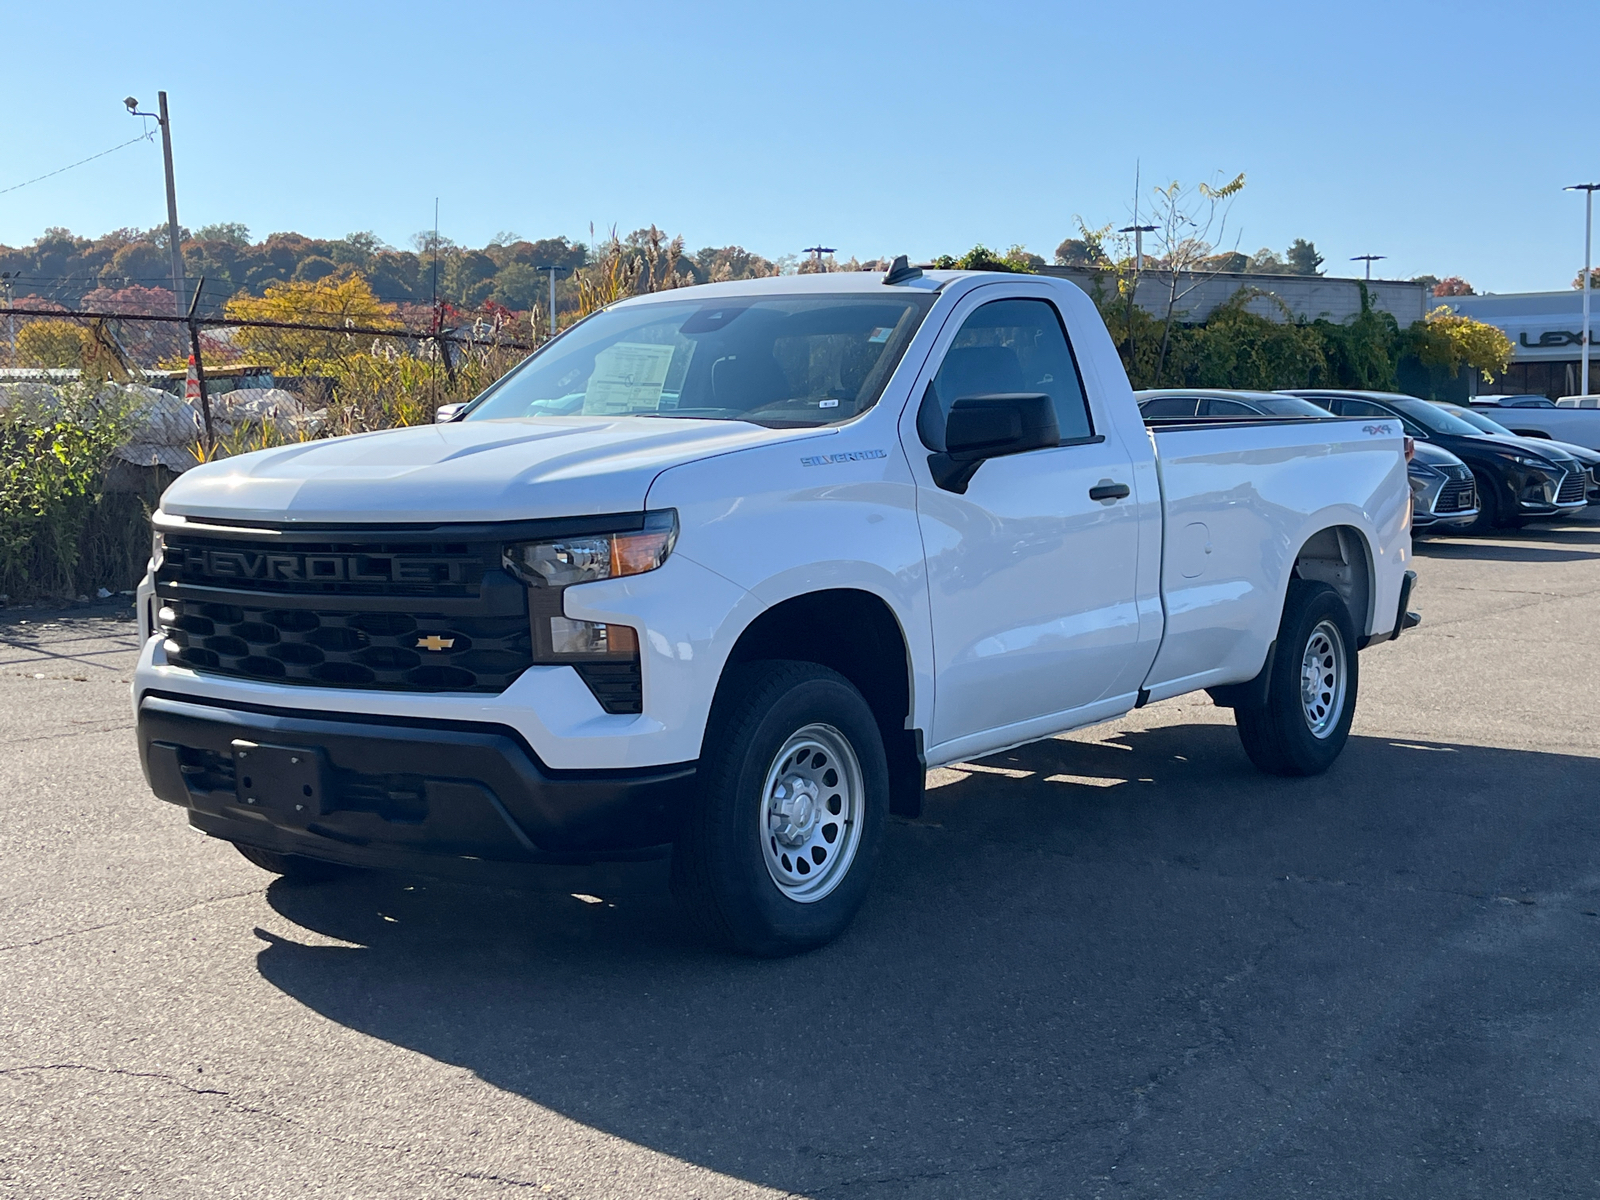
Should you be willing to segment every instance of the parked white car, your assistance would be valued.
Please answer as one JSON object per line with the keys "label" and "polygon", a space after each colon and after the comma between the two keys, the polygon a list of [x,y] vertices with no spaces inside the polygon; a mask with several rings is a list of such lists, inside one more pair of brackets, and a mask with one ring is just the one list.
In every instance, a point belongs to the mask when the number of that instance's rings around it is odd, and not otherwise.
{"label": "parked white car", "polygon": [[1485,395],[1471,398],[1472,407],[1486,410],[1495,421],[1520,436],[1553,439],[1600,451],[1600,412],[1588,405],[1570,405],[1566,401],[1590,399],[1585,397],[1567,397],[1558,403],[1541,396],[1513,395]]}
{"label": "parked white car", "polygon": [[926,767],[975,758],[1202,688],[1235,711],[1247,754],[1266,772],[1324,771],[1344,746],[1357,698],[1359,649],[1408,627],[1411,498],[1399,420],[1337,420],[1146,429],[1112,343],[1089,297],[1062,279],[918,270],[899,264],[889,274],[814,274],[679,289],[618,303],[566,331],[448,423],[304,443],[203,465],[174,482],[160,504],[134,693],[142,762],[155,793],[268,870],[314,875],[336,864],[487,876],[532,866],[672,854],[673,885],[689,910],[725,943],[759,955],[807,949],[838,935],[862,902],[889,812],[917,813]]}

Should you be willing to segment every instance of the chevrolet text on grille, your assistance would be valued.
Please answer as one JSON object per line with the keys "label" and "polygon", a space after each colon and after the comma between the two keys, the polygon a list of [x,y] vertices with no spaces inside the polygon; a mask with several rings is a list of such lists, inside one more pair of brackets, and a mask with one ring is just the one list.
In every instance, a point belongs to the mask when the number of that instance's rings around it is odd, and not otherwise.
{"label": "chevrolet text on grille", "polygon": [[413,583],[461,582],[468,560],[390,555],[333,555],[258,553],[242,551],[207,550],[186,560],[199,566],[201,572],[211,577],[250,580],[372,583],[393,582]]}

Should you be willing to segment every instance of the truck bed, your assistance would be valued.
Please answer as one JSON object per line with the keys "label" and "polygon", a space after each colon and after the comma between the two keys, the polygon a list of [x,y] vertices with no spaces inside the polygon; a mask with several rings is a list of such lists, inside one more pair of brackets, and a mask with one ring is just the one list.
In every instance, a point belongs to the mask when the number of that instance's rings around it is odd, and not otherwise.
{"label": "truck bed", "polygon": [[[1150,421],[1165,523],[1161,586],[1166,630],[1147,684],[1152,700],[1252,675],[1261,667],[1273,638],[1296,553],[1315,531],[1342,525],[1358,533],[1370,561],[1360,565],[1369,580],[1364,616],[1356,614],[1359,631],[1368,636],[1392,630],[1409,544],[1410,491],[1406,483],[1402,430],[1397,420],[1333,418],[1190,418]],[[1386,545],[1405,548],[1385,556]]]}

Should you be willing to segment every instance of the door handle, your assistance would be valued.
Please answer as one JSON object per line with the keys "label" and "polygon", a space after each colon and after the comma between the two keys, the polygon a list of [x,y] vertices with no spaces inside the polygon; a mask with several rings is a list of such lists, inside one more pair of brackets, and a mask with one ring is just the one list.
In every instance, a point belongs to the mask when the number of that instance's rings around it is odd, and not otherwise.
{"label": "door handle", "polygon": [[1108,479],[1091,487],[1088,494],[1090,499],[1096,501],[1113,501],[1128,497],[1130,493],[1130,488],[1128,484],[1116,483]]}

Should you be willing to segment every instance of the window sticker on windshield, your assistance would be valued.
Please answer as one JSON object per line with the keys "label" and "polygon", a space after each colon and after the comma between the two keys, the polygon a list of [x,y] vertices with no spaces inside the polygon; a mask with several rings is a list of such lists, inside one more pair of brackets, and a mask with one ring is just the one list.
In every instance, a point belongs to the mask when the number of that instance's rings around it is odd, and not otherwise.
{"label": "window sticker on windshield", "polygon": [[667,344],[621,342],[602,350],[595,358],[595,368],[587,383],[583,407],[584,415],[615,414],[658,411],[663,389],[674,352],[674,346]]}
{"label": "window sticker on windshield", "polygon": [[868,339],[868,343],[874,343],[879,344],[886,343],[893,331],[893,327],[876,327],[872,331]]}

